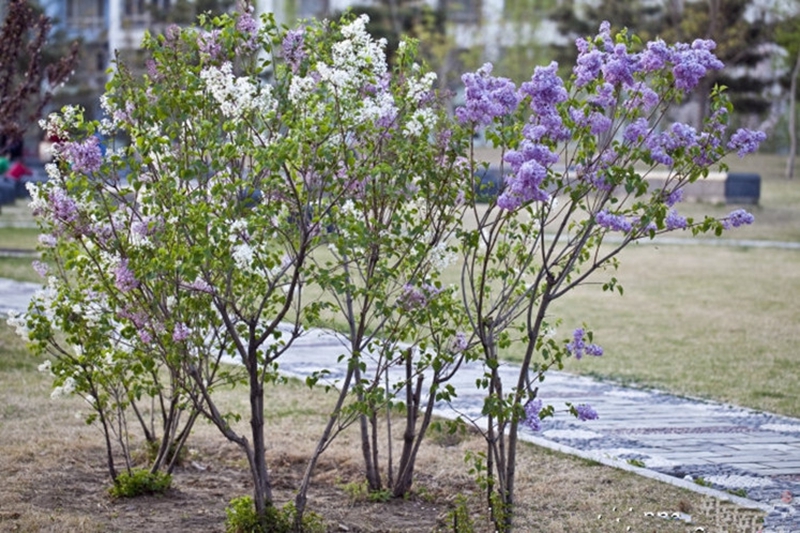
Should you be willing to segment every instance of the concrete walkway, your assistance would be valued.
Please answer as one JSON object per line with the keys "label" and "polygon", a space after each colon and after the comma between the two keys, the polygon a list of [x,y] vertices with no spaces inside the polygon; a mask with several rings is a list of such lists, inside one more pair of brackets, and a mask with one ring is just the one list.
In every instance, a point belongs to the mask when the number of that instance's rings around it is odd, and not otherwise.
{"label": "concrete walkway", "polygon": [[[558,410],[556,416],[544,421],[541,433],[524,432],[523,439],[538,445],[590,459],[711,496],[718,508],[705,511],[716,514],[721,531],[759,531],[757,515],[766,514],[763,531],[779,533],[800,532],[800,420],[707,401],[677,397],[663,392],[625,387],[559,372],[550,372],[539,388],[539,396]],[[343,364],[336,368],[337,357],[344,352],[342,339],[328,331],[312,330],[298,340],[282,358],[281,369],[285,374],[302,378],[315,370],[332,369],[328,379],[334,382],[344,374]],[[437,414],[446,417],[465,416],[479,420],[482,398],[474,383],[483,370],[477,363],[463,369],[452,384],[460,394],[453,405],[437,405]],[[23,312],[38,285],[0,279],[0,313],[11,311]],[[599,414],[599,420],[580,422],[563,412],[566,401],[576,404],[589,403]],[[720,504],[726,500],[754,511],[731,517]],[[516,370],[512,364],[501,368],[510,381]]]}

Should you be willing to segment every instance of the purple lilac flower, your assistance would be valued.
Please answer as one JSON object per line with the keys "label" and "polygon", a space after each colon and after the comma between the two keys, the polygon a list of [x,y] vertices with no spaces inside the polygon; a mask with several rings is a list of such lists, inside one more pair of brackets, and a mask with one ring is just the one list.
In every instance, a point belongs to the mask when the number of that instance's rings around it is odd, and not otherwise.
{"label": "purple lilac flower", "polygon": [[131,320],[136,328],[141,330],[148,322],[148,316],[142,311],[135,311],[128,308],[124,308],[118,312],[120,318]]}
{"label": "purple lilac flower", "polygon": [[67,223],[75,221],[78,217],[78,208],[76,203],[62,188],[53,188],[48,195],[48,199],[51,211],[55,219],[63,223]]}
{"label": "purple lilac flower", "polygon": [[[593,49],[579,54],[576,65],[573,69],[575,77],[575,87],[582,87],[596,80],[601,70],[603,54],[599,50]],[[580,43],[586,43],[586,40],[581,40]]]}
{"label": "purple lilac flower", "polygon": [[98,243],[102,246],[106,246],[110,240],[114,235],[114,228],[112,224],[106,223],[91,223],[86,229],[86,234],[95,237]]}
{"label": "purple lilac flower", "polygon": [[138,287],[139,283],[134,274],[128,267],[128,259],[121,259],[114,270],[115,280],[115,285],[121,292],[127,292]]}
{"label": "purple lilac flower", "polygon": [[588,125],[590,132],[594,135],[598,135],[607,131],[611,128],[612,120],[604,114],[597,111],[591,111],[587,116],[582,108],[570,108],[570,116],[577,127],[584,127]]}
{"label": "purple lilac flower", "polygon": [[57,244],[57,239],[54,235],[50,234],[40,234],[38,237],[38,242],[43,246],[47,248],[54,248]]}
{"label": "purple lilac flower", "polygon": [[672,166],[674,162],[673,158],[666,151],[671,145],[672,141],[671,137],[667,132],[663,132],[657,135],[650,135],[645,141],[645,146],[650,152],[650,157],[658,163],[668,166]]}
{"label": "purple lilac flower", "polygon": [[538,112],[552,109],[557,104],[567,100],[568,94],[564,86],[563,81],[557,74],[557,69],[558,65],[554,60],[547,67],[537,66],[530,81],[523,83],[520,87],[520,93],[531,97],[531,109]]}
{"label": "purple lilac flower", "polygon": [[664,202],[668,207],[672,207],[676,204],[682,202],[684,193],[682,189],[675,189],[668,194]]}
{"label": "purple lilac flower", "polygon": [[612,190],[613,186],[606,178],[607,172],[603,169],[596,170],[592,169],[592,170],[579,169],[577,174],[580,179],[588,183],[599,191],[608,191]]}
{"label": "purple lilac flower", "polygon": [[687,226],[687,222],[686,218],[678,214],[676,210],[671,209],[668,213],[665,219],[665,225],[667,230],[685,229]]}
{"label": "purple lilac flower", "polygon": [[602,21],[599,27],[599,32],[596,38],[602,40],[605,52],[611,52],[614,48],[614,41],[611,35],[611,25],[609,21]]}
{"label": "purple lilac flower", "polygon": [[605,82],[597,89],[596,94],[592,95],[587,99],[590,104],[599,106],[604,109],[608,109],[614,106],[617,101],[617,96],[613,85],[607,82]]}
{"label": "purple lilac flower", "polygon": [[490,76],[493,68],[492,63],[486,63],[474,73],[467,73],[462,76],[462,80],[465,86],[466,104],[456,110],[456,117],[462,124],[471,123],[479,125],[489,125],[497,118],[512,114],[520,101],[514,83],[506,78]]}
{"label": "purple lilac flower", "polygon": [[208,294],[212,293],[212,288],[204,279],[199,278],[194,281],[188,284],[183,284],[183,287],[191,291],[197,292],[208,293]]}
{"label": "purple lilac flower", "polygon": [[151,344],[153,340],[152,334],[147,330],[145,329],[142,329],[138,330],[138,335],[142,343],[147,344]]}
{"label": "purple lilac flower", "polygon": [[237,21],[236,29],[244,34],[248,37],[247,41],[243,43],[243,48],[250,51],[255,50],[257,46],[257,38],[258,24],[249,11],[242,13]]}
{"label": "purple lilac flower", "polygon": [[398,302],[402,308],[409,310],[418,309],[426,306],[430,298],[434,297],[442,291],[432,285],[426,283],[419,287],[409,284],[404,285],[398,298]]}
{"label": "purple lilac flower", "polygon": [[595,219],[596,223],[600,226],[613,231],[618,231],[626,233],[630,232],[632,228],[631,222],[623,215],[617,215],[609,213],[606,209],[596,214]]}
{"label": "purple lilac flower", "polygon": [[202,53],[208,56],[212,59],[216,59],[221,53],[221,45],[219,41],[220,31],[221,30],[215,29],[211,31],[205,31],[199,34],[198,39],[198,45],[201,52]]}
{"label": "purple lilac flower", "polygon": [[588,404],[581,404],[574,407],[574,411],[577,417],[580,421],[584,421],[595,420],[599,418],[598,414],[595,409]]}
{"label": "purple lilac flower", "polygon": [[737,227],[744,225],[751,225],[754,221],[754,216],[750,213],[743,209],[738,209],[731,212],[723,221],[723,227],[726,229]]}
{"label": "purple lilac flower", "polygon": [[513,173],[506,177],[506,188],[498,199],[498,207],[508,210],[512,210],[527,202],[534,201],[545,201],[549,200],[549,195],[540,188],[547,175],[549,166],[558,161],[558,155],[545,145],[525,139],[517,150],[510,150],[503,159],[510,164]]}
{"label": "purple lilac flower", "polygon": [[507,210],[513,210],[517,208],[521,205],[533,201],[548,201],[549,195],[544,191],[540,187],[547,175],[547,168],[534,160],[529,160],[522,164],[517,172],[511,175],[506,178],[506,188],[498,198],[497,204],[499,208]]}
{"label": "purple lilac flower", "polygon": [[755,152],[758,148],[760,143],[766,139],[766,135],[765,132],[739,128],[732,136],[727,146],[728,150],[736,150],[739,157],[743,157],[748,154]]}
{"label": "purple lilac flower", "polygon": [[653,72],[661,69],[665,67],[667,63],[672,61],[672,56],[673,52],[663,40],[659,39],[647,43],[646,50],[640,55],[639,62],[640,68],[645,72]]}
{"label": "purple lilac flower", "polygon": [[36,260],[31,263],[33,268],[40,277],[44,278],[48,275],[49,267],[46,263]]}
{"label": "purple lilac flower", "polygon": [[721,70],[724,65],[711,51],[717,46],[713,41],[697,39],[690,46],[683,43],[675,44],[675,51],[672,57],[673,67],[673,74],[675,78],[675,85],[678,89],[689,91],[695,88],[701,79],[710,70]]}
{"label": "purple lilac flower", "polygon": [[680,148],[684,148],[688,149],[697,146],[698,140],[697,132],[695,128],[687,124],[676,122],[671,125],[670,129],[671,137],[668,142],[669,142],[668,149],[673,150]]}
{"label": "purple lilac flower", "polygon": [[629,54],[625,45],[620,43],[616,45],[613,52],[602,67],[603,78],[609,83],[615,85],[633,86],[634,82],[633,75],[636,67],[636,60]]}
{"label": "purple lilac flower", "polygon": [[573,333],[573,340],[568,343],[566,347],[568,352],[578,360],[579,360],[585,355],[595,356],[598,357],[604,354],[602,347],[592,343],[587,344],[584,338],[585,336],[585,330],[582,328],[577,328]]}
{"label": "purple lilac flower", "polygon": [[152,82],[160,79],[162,77],[158,71],[157,64],[154,59],[148,59],[145,64],[146,71]]}
{"label": "purple lilac flower", "polygon": [[168,41],[175,41],[179,39],[181,32],[181,27],[173,23],[168,26],[165,31],[165,36]]}
{"label": "purple lilac flower", "polygon": [[630,144],[635,144],[641,141],[640,140],[648,138],[650,131],[650,127],[646,118],[638,118],[627,126],[623,134],[623,139]]}
{"label": "purple lilac flower", "polygon": [[145,216],[136,220],[131,223],[131,229],[137,236],[144,238],[153,235],[163,228],[165,222],[159,217]]}
{"label": "purple lilac flower", "polygon": [[303,48],[304,44],[304,32],[301,28],[296,30],[289,30],[286,34],[282,42],[283,57],[293,73],[297,73],[303,60],[308,56]]}
{"label": "purple lilac flower", "polygon": [[176,323],[172,335],[173,341],[177,342],[181,342],[186,340],[190,336],[190,331],[186,324],[182,323]]}
{"label": "purple lilac flower", "polygon": [[521,85],[519,93],[521,97],[529,96],[531,100],[530,109],[535,112],[531,115],[529,127],[523,129],[523,133],[529,140],[539,140],[546,136],[556,142],[571,139],[571,133],[564,125],[560,114],[557,105],[567,100],[568,94],[561,79],[557,73],[557,63],[552,62],[548,67],[536,67],[530,81],[526,82]]}
{"label": "purple lilac flower", "polygon": [[463,352],[467,349],[469,345],[468,340],[466,333],[462,332],[457,332],[452,342],[451,348],[453,352],[457,354]]}
{"label": "purple lilac flower", "polygon": [[102,164],[103,158],[102,148],[100,145],[100,140],[95,136],[91,136],[81,143],[75,142],[68,142],[63,145],[63,152],[75,171],[83,173],[91,173],[97,171]]}
{"label": "purple lilac flower", "polygon": [[[519,147],[518,151],[510,150],[506,156],[505,160],[511,164],[514,170],[518,170],[524,162],[533,160],[545,166],[558,162],[559,158],[558,154],[554,153],[549,147],[543,144],[532,142],[528,140],[523,140]],[[521,159],[515,160],[511,154],[515,152],[521,154]]]}
{"label": "purple lilac flower", "polygon": [[635,82],[630,91],[630,97],[626,100],[624,105],[627,110],[632,111],[639,109],[646,113],[653,109],[658,103],[660,99],[658,94],[643,82]]}
{"label": "purple lilac flower", "polygon": [[528,427],[532,431],[537,432],[541,430],[541,420],[539,416],[543,406],[541,399],[535,399],[527,402],[524,407],[525,417],[523,424]]}

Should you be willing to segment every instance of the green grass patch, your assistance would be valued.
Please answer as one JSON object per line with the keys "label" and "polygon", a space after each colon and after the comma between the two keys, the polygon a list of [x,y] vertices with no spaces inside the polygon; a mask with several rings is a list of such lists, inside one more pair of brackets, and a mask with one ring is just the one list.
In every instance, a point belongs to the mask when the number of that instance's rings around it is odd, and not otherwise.
{"label": "green grass patch", "polygon": [[584,322],[595,332],[595,341],[605,349],[604,357],[567,360],[565,370],[663,389],[681,394],[711,398],[753,408],[800,417],[800,401],[796,398],[796,377],[800,372],[800,358],[793,356],[800,338],[800,307],[797,303],[800,285],[800,251],[788,250],[658,246],[632,246],[622,253],[620,270],[615,274],[625,288],[624,297],[604,292],[596,285],[584,286],[553,305],[552,313],[565,319],[559,334],[564,336]]}
{"label": "green grass patch", "polygon": [[0,256],[0,278],[7,278],[22,281],[40,283],[44,282],[38,274],[32,267],[32,262],[36,259],[32,257],[8,257]]}
{"label": "green grass patch", "polygon": [[0,316],[0,372],[24,371],[25,372],[36,370],[38,363],[28,350],[25,341],[20,337],[16,333],[12,327],[8,326],[4,318]]}
{"label": "green grass patch", "polygon": [[34,251],[37,245],[40,232],[37,228],[27,227],[6,227],[0,226],[0,249],[5,249],[28,250]]}

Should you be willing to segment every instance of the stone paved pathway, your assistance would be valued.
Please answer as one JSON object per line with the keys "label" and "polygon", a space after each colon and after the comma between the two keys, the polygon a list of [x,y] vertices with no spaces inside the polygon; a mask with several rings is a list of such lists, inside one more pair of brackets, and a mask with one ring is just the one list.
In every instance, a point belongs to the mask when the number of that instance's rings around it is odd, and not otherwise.
{"label": "stone paved pathway", "polygon": [[[560,410],[566,402],[591,404],[599,414],[599,420],[580,422],[562,411],[544,422],[540,433],[524,432],[523,439],[536,444],[607,464],[712,496],[716,502],[727,500],[738,505],[768,513],[762,531],[778,533],[800,532],[800,420],[707,401],[677,397],[663,392],[625,387],[559,372],[551,372],[540,385],[539,396]],[[314,330],[297,340],[282,360],[282,369],[286,374],[302,378],[315,370],[334,369],[327,379],[334,382],[344,373],[344,367],[336,368],[337,357],[344,352],[342,340],[330,332]],[[460,392],[455,404],[438,404],[437,414],[447,417],[461,415],[480,419],[481,393],[473,386],[482,369],[477,363],[462,370],[453,385]],[[0,279],[0,313],[24,310],[37,285]],[[740,526],[728,528],[725,516],[719,514],[721,531],[748,531]],[[501,370],[511,376],[516,372],[513,365],[506,365]]]}

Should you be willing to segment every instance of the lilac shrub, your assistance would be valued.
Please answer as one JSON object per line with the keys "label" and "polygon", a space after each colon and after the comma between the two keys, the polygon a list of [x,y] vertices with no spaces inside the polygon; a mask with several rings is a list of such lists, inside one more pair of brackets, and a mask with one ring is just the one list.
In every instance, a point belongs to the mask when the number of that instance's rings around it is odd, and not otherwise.
{"label": "lilac shrub", "polygon": [[[55,266],[20,327],[39,353],[49,355],[57,386],[88,398],[106,432],[112,478],[116,478],[111,443],[116,422],[129,417],[144,421],[163,415],[165,436],[160,449],[184,444],[187,434],[175,421],[204,416],[244,453],[251,472],[256,513],[265,520],[273,501],[263,389],[286,379],[280,374],[281,357],[311,324],[343,324],[348,342],[338,363],[348,367],[340,395],[299,488],[295,508],[299,528],[314,463],[336,434],[355,419],[365,426],[375,422],[379,412],[399,403],[407,406],[407,434],[397,466],[388,466],[391,489],[402,496],[410,490],[416,454],[432,415],[433,400],[447,396],[443,384],[471,344],[455,325],[455,288],[441,286],[440,272],[454,256],[456,223],[461,219],[469,170],[458,147],[464,147],[432,86],[436,76],[416,61],[415,43],[402,44],[394,71],[385,62],[384,43],[368,36],[365,17],[320,23],[286,32],[269,17],[258,20],[246,13],[201,20],[198,28],[169,27],[163,35],[146,37],[144,47],[149,56],[145,75],[135,76],[121,63],[102,101],[106,118],[96,122],[84,122],[81,110],[69,107],[43,125],[60,139],[48,183],[32,190],[34,213],[43,233],[42,252]],[[249,432],[232,424],[242,415],[217,405],[216,389],[243,383],[249,392]],[[376,427],[365,430],[367,476],[380,488]],[[389,384],[387,371],[398,367],[404,379]],[[327,374],[323,369],[306,380],[311,386]],[[135,437],[123,430],[120,441]]]}
{"label": "lilac shrub", "polygon": [[[561,368],[564,357],[602,356],[603,351],[584,327],[576,328],[571,337],[560,342],[553,333],[560,321],[549,313],[551,304],[594,275],[616,267],[618,254],[629,244],[668,232],[716,233],[752,222],[752,216],[740,209],[723,218],[696,220],[679,213],[684,186],[702,178],[731,151],[743,156],[756,150],[765,134],[744,129],[729,135],[726,127],[732,108],[721,88],[711,91],[710,113],[699,130],[684,123],[667,123],[667,110],[683,101],[707,74],[723,67],[714,54],[714,42],[705,40],[669,45],[659,39],[639,47],[638,41],[624,32],[612,36],[609,23],[604,23],[595,37],[577,40],[578,57],[571,76],[565,81],[558,76],[556,63],[536,68],[530,80],[516,88],[509,79],[491,77],[491,64],[462,78],[467,89],[464,107],[456,110],[457,121],[471,133],[483,129],[486,138],[501,151],[504,186],[497,199],[484,208],[472,205],[475,230],[462,233],[462,300],[483,353],[486,395],[483,412],[487,423],[485,464],[475,471],[489,472],[485,483],[496,528],[505,531],[513,527],[514,481],[517,439],[520,425],[537,432],[543,419],[556,412],[539,397],[536,385],[550,368]],[[498,368],[502,353],[512,347],[523,359],[514,383],[504,383]],[[584,422],[599,417],[590,405],[569,406],[568,412]],[[654,189],[645,178],[654,169],[668,174],[663,186]],[[615,276],[602,283],[603,289],[623,291]],[[479,164],[473,161],[475,175],[481,172]]]}

